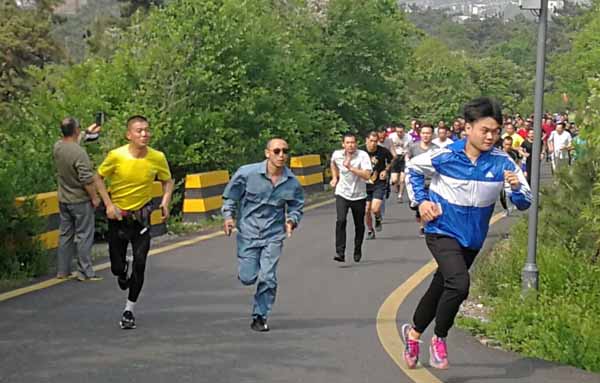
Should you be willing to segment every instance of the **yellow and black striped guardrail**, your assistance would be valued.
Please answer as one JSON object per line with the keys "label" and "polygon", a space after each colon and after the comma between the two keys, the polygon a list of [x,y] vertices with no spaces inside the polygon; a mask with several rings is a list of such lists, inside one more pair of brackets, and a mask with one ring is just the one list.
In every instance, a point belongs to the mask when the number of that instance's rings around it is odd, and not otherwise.
{"label": "yellow and black striped guardrail", "polygon": [[223,201],[222,194],[229,180],[229,175],[228,171],[222,170],[188,175],[187,174],[185,182],[185,197],[183,205],[183,218],[184,222],[198,222],[202,219],[211,218],[215,215],[219,215]]}
{"label": "yellow and black striped guardrail", "polygon": [[330,166],[325,166],[323,171],[324,181],[325,184],[329,184],[332,178],[332,175]]}
{"label": "yellow and black striped guardrail", "polygon": [[152,188],[152,202],[155,208],[152,213],[150,218],[151,230],[150,228],[151,237],[156,237],[167,233],[167,224],[162,222],[162,212],[159,207],[161,203],[162,199],[163,191],[161,182],[155,181]]}
{"label": "yellow and black striped guardrail", "polygon": [[[222,193],[229,180],[229,172],[223,170],[187,175],[185,182],[185,197],[183,206],[184,222],[196,222],[204,218],[211,218],[219,213],[222,203]],[[59,205],[57,192],[39,193],[34,196],[38,209],[38,214],[46,220],[46,229],[38,236],[46,250],[54,250],[58,248],[60,233],[59,228],[60,222]],[[291,157],[290,168],[296,176],[306,192],[323,191],[323,171],[319,154]],[[156,208],[151,215],[151,236],[159,236],[167,233],[167,225],[161,221],[162,212],[159,208],[163,192],[161,182],[154,182],[152,191],[153,201]],[[18,197],[15,203],[20,204],[24,202],[27,197]]]}
{"label": "yellow and black striped guardrail", "polygon": [[[34,198],[38,213],[39,216],[46,221],[46,226],[42,233],[39,234],[38,238],[42,243],[43,247],[48,250],[53,251],[57,249],[59,244],[60,231],[59,230],[60,218],[58,197],[57,192],[49,192],[45,193],[41,193],[28,198]],[[28,197],[18,197],[15,204],[19,205],[25,202]]]}
{"label": "yellow and black striped guardrail", "polygon": [[324,191],[323,178],[323,170],[321,164],[321,160],[319,155],[305,155],[303,156],[292,157],[290,161],[290,167],[292,171],[296,176],[302,186],[307,193],[320,191]]}
{"label": "yellow and black striped guardrail", "polygon": [[[57,249],[59,245],[60,232],[59,228],[60,224],[60,214],[58,196],[58,192],[50,192],[37,194],[31,197],[17,197],[15,203],[19,205],[25,202],[27,198],[34,198],[38,212],[38,215],[46,221],[46,226],[42,233],[38,234],[38,239],[41,241],[43,246],[46,250],[53,251]],[[151,236],[161,236],[167,232],[167,224],[162,222],[162,213],[159,208],[163,192],[161,182],[154,182],[152,191],[153,201],[156,207],[151,216]]]}

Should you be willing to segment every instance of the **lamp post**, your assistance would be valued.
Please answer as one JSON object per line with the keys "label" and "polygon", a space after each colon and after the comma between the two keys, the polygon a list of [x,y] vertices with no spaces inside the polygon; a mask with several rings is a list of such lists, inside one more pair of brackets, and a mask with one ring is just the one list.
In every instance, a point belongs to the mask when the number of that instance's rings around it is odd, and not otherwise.
{"label": "lamp post", "polygon": [[548,5],[548,0],[540,0],[539,5],[538,35],[537,46],[536,73],[534,117],[534,138],[532,154],[532,174],[531,179],[532,201],[529,211],[528,234],[528,251],[527,260],[522,271],[522,289],[523,295],[538,289],[538,281],[539,271],[536,263],[538,214],[540,174],[540,161],[542,137],[541,121],[543,109],[545,66],[545,57]]}

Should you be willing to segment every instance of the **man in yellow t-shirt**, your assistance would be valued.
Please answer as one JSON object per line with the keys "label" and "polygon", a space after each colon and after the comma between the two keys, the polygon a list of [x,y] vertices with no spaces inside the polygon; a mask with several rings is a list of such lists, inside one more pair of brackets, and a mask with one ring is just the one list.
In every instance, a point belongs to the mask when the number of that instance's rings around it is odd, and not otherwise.
{"label": "man in yellow t-shirt", "polygon": [[[128,297],[120,324],[123,329],[135,329],[135,320],[133,312],[143,284],[146,261],[150,246],[150,215],[153,209],[152,202],[152,183],[158,179],[163,185],[163,195],[160,207],[163,221],[167,220],[174,185],[165,155],[161,152],[148,147],[151,136],[150,125],[145,117],[137,115],[127,120],[127,134],[128,144],[110,151],[98,169],[98,177],[96,177],[96,185],[106,207],[106,213],[108,220],[108,242],[112,273],[117,277],[120,288],[124,290],[129,289]],[[133,258],[131,275],[128,279],[128,265],[126,259],[127,246],[131,242],[133,251]],[[104,177],[110,180],[110,197],[104,184]]]}
{"label": "man in yellow t-shirt", "polygon": [[512,138],[512,148],[515,149],[521,148],[520,147],[524,140],[520,135],[516,133],[514,125],[511,123],[506,123],[505,126],[505,130],[504,134],[502,134],[501,138],[503,139],[507,137],[508,136]]}

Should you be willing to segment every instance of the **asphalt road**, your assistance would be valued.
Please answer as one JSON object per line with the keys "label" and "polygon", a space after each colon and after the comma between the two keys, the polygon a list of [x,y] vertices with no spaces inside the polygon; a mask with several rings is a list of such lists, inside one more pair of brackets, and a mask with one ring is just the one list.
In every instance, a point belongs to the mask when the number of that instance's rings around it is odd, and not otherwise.
{"label": "asphalt road", "polygon": [[[271,333],[255,333],[249,329],[253,287],[243,287],[236,278],[235,238],[219,237],[149,258],[145,286],[136,309],[137,330],[127,331],[119,330],[118,323],[126,297],[108,271],[100,272],[105,281],[91,283],[69,282],[0,303],[0,382],[172,382],[361,382],[394,383],[411,382],[381,346],[376,329],[376,314],[388,295],[431,259],[423,240],[418,236],[412,213],[407,207],[389,199],[384,228],[375,241],[365,241],[363,262],[353,263],[349,246],[346,265],[333,262],[335,211],[333,204],[308,212],[295,236],[286,242],[279,268],[278,298],[269,322]],[[443,382],[600,382],[600,376],[487,348],[459,330],[453,330],[449,338],[451,369],[444,373],[434,372]],[[408,297],[398,312],[398,320],[408,320],[419,297],[429,282],[429,278]],[[505,220],[494,226],[491,239],[497,238],[511,222]],[[423,359],[427,360],[427,350],[422,350]]]}

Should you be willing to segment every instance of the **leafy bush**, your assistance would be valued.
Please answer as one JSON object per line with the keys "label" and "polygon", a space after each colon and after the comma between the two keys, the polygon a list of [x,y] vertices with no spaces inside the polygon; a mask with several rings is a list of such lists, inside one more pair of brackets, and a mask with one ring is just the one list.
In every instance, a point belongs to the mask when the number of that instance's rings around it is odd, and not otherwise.
{"label": "leafy bush", "polygon": [[492,307],[491,322],[478,324],[478,330],[498,340],[507,348],[527,355],[572,365],[592,371],[600,371],[600,329],[597,325],[597,317],[600,312],[600,265],[590,264],[589,260],[576,257],[565,247],[547,237],[540,238],[538,253],[538,266],[540,270],[539,291],[537,298],[533,295],[523,298],[521,294],[520,273],[526,258],[527,240],[527,223],[523,220],[513,228],[511,240],[500,244],[491,256],[480,259],[476,266],[474,276],[474,294],[481,295],[485,303]]}
{"label": "leafy bush", "polygon": [[15,205],[15,196],[12,192],[8,181],[11,177],[7,174],[0,172],[0,179],[4,180],[0,184],[0,239],[0,279],[18,279],[26,277],[37,276],[47,271],[48,254],[42,248],[41,243],[34,238],[43,228],[42,221],[37,215],[34,200],[27,200],[19,206]]}

